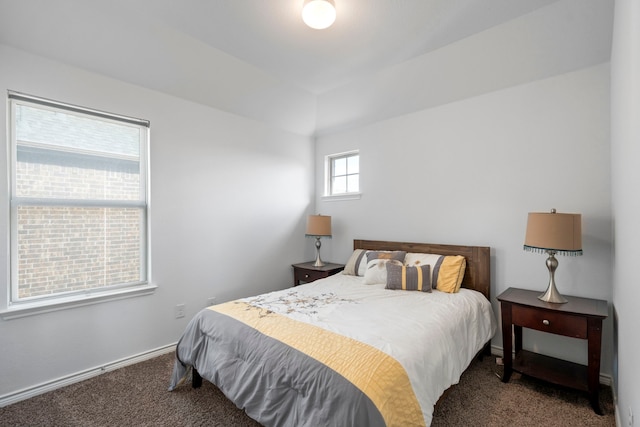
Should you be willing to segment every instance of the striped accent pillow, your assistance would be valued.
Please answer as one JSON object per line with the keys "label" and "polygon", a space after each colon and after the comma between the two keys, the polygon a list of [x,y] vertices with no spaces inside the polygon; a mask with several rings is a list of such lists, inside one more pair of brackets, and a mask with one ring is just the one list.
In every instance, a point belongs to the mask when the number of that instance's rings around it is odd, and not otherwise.
{"label": "striped accent pillow", "polygon": [[363,268],[366,264],[366,250],[360,249],[355,249],[351,256],[347,262],[343,271],[343,275],[363,276],[365,273],[359,274],[360,269],[360,265],[363,264]]}
{"label": "striped accent pillow", "polygon": [[406,266],[412,266],[431,265],[431,280],[432,288],[445,292],[451,293],[455,293],[459,291],[464,275],[466,268],[466,259],[462,256],[447,256],[436,254],[412,253],[407,253],[404,261]]}
{"label": "striped accent pillow", "polygon": [[421,266],[409,267],[392,263],[386,263],[387,277],[386,289],[431,292],[431,282],[430,265],[426,264]]}
{"label": "striped accent pillow", "polygon": [[445,256],[439,266],[439,270],[437,280],[436,287],[439,291],[451,293],[457,293],[461,286],[466,268],[466,259],[462,256]]}

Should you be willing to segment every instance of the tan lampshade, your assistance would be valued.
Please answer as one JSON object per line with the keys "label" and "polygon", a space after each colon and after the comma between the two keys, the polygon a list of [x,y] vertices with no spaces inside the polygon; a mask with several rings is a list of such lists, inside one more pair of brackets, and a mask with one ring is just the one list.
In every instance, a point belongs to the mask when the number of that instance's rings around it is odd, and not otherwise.
{"label": "tan lampshade", "polygon": [[331,216],[315,215],[308,215],[306,234],[308,236],[324,236],[331,237],[332,232],[331,227]]}
{"label": "tan lampshade", "polygon": [[524,247],[525,250],[540,252],[551,250],[564,255],[582,255],[581,222],[581,214],[556,213],[554,208],[551,213],[528,213],[528,219]]}

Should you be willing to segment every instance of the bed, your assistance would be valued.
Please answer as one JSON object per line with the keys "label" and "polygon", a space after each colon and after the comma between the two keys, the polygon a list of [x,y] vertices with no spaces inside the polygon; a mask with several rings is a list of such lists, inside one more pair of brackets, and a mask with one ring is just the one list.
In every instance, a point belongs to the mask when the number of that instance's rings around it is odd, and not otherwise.
{"label": "bed", "polygon": [[189,323],[176,348],[176,357],[169,390],[175,390],[191,376],[194,388],[200,386],[203,378],[215,384],[227,397],[252,418],[267,426],[428,426],[431,422],[434,406],[445,391],[455,384],[476,355],[486,353],[496,329],[496,321],[490,305],[490,249],[486,247],[363,240],[354,240],[354,250],[343,272],[308,284],[208,307],[197,314]]}

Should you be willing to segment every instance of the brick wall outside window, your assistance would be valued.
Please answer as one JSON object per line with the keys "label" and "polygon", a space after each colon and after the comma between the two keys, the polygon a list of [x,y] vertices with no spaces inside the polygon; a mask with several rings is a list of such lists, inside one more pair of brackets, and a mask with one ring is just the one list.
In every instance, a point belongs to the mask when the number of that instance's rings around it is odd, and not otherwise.
{"label": "brick wall outside window", "polygon": [[[20,206],[18,210],[18,297],[22,298],[95,288],[116,284],[140,281],[140,252],[142,212],[139,208],[33,206]],[[75,196],[87,196],[91,198],[125,199],[139,190],[139,175],[120,170],[109,171],[56,165],[18,162],[17,193],[28,189],[29,194],[44,198],[68,195],[68,188],[83,189]],[[110,184],[106,190],[104,181]]]}
{"label": "brick wall outside window", "polygon": [[140,280],[140,213],[139,209],[111,208],[30,207],[19,207],[18,216],[18,260],[19,266],[18,297],[22,298],[108,286],[114,284],[136,282]]}

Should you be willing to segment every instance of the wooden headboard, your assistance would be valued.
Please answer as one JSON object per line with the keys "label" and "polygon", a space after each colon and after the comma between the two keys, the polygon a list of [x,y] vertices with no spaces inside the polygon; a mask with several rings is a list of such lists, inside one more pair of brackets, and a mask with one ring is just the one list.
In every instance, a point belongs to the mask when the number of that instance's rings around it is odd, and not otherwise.
{"label": "wooden headboard", "polygon": [[475,290],[481,292],[490,301],[490,247],[466,246],[421,243],[397,242],[385,241],[363,240],[354,240],[354,249],[377,250],[398,250],[416,253],[430,253],[444,255],[463,255],[466,259],[466,266],[465,275],[462,283],[462,287]]}

